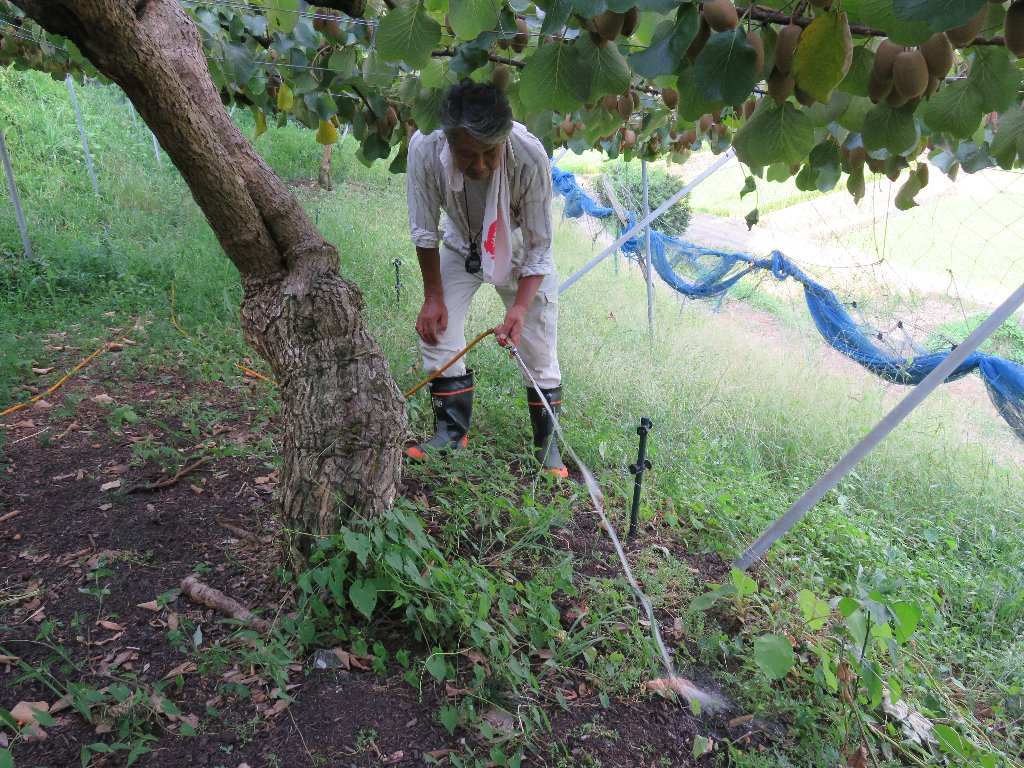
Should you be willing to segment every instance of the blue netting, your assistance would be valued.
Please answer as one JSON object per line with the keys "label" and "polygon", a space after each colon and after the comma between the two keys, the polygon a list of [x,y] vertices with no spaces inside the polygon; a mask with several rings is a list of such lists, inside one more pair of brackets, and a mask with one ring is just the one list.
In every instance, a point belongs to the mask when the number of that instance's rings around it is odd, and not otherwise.
{"label": "blue netting", "polygon": [[[948,351],[928,352],[921,350],[912,357],[895,356],[880,348],[850,315],[832,291],[819,284],[777,250],[765,259],[715,250],[684,241],[651,229],[652,262],[657,273],[670,287],[690,298],[720,297],[746,275],[755,270],[769,271],[779,281],[791,278],[802,284],[810,313],[818,330],[829,345],[877,375],[897,384],[916,385],[947,357]],[[945,379],[951,382],[977,369],[983,378],[996,410],[1024,441],[1024,366],[992,355],[974,352]],[[552,167],[553,187],[565,197],[564,216],[575,218],[585,214],[597,218],[616,217],[614,210],[599,204],[577,183],[573,174]],[[643,262],[644,240],[641,233],[623,242],[621,250],[630,258]],[[627,213],[628,225],[619,227],[619,236],[633,228],[636,220],[633,213]]]}

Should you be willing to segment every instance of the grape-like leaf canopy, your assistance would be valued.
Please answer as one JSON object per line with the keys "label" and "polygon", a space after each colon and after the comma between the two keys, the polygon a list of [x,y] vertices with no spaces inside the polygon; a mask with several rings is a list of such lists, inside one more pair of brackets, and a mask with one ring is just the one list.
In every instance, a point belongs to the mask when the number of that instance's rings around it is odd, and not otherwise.
{"label": "grape-like leaf canopy", "polygon": [[[1024,158],[1021,100],[1022,64],[1003,46],[1001,36],[1007,4],[975,0],[845,0],[840,11],[801,6],[797,15],[782,1],[736,7],[736,20],[705,17],[700,3],[657,0],[513,0],[507,5],[486,0],[376,0],[368,4],[338,0],[312,7],[294,0],[181,0],[202,35],[212,76],[225,99],[253,110],[258,132],[292,119],[312,129],[321,143],[333,143],[346,123],[360,144],[358,157],[367,164],[386,159],[397,172],[404,169],[405,148],[412,129],[434,130],[441,93],[460,78],[505,79],[515,114],[549,147],[596,148],[611,156],[682,159],[702,145],[720,153],[734,142],[741,160],[774,180],[802,173],[806,183],[818,188],[839,183],[842,173],[860,173],[859,164],[894,175],[926,158],[953,174],[961,157],[971,156],[970,171],[990,165],[1016,167]],[[22,13],[15,0],[0,0],[0,63],[78,77],[98,75],[70,42],[47,34]],[[908,81],[875,57],[886,38],[908,53],[948,31],[957,44],[949,61],[929,62],[928,89],[907,99]],[[780,52],[779,31],[789,24],[802,29],[794,50]]]}

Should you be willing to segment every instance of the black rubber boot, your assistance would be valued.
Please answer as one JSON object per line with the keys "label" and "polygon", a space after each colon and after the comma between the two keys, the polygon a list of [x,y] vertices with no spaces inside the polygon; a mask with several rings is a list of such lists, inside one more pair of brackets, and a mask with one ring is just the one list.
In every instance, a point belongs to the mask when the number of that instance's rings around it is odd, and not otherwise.
{"label": "black rubber boot", "polygon": [[462,376],[435,379],[430,386],[436,433],[434,437],[422,444],[406,449],[406,454],[412,458],[423,459],[430,450],[458,450],[467,447],[473,401],[473,371],[469,370]]}
{"label": "black rubber boot", "polygon": [[[554,435],[554,425],[550,416],[545,408],[537,390],[527,387],[527,398],[534,438],[535,456],[540,465],[542,471],[559,477],[568,477],[568,471],[561,459],[557,441]],[[557,417],[561,413],[561,386],[556,388],[539,390]]]}

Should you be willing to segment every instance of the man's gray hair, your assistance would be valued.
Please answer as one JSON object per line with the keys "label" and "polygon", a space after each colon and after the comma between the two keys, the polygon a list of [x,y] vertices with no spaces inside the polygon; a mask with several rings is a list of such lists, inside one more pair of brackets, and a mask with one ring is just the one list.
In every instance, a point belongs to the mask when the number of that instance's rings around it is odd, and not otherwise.
{"label": "man's gray hair", "polygon": [[504,92],[489,83],[478,83],[467,78],[449,88],[443,98],[440,110],[440,121],[442,129],[449,138],[461,128],[475,139],[485,144],[498,144],[506,139],[512,129],[512,113],[507,97]]}

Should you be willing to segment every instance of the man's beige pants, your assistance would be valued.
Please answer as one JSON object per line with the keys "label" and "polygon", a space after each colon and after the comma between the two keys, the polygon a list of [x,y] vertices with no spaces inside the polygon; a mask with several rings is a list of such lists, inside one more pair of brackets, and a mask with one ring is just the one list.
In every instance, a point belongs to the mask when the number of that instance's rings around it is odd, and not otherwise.
{"label": "man's beige pants", "polygon": [[[440,249],[440,267],[444,298],[448,314],[448,325],[436,347],[419,340],[425,373],[432,373],[447,363],[466,345],[465,320],[470,303],[477,290],[483,285],[482,272],[471,274],[466,272],[464,258],[456,252],[442,245]],[[546,275],[525,317],[518,349],[525,364],[541,388],[546,389],[561,386],[561,377],[557,354],[558,281],[556,273]],[[508,284],[494,286],[507,309],[514,304],[518,288],[518,276],[513,269],[513,278]],[[444,377],[462,376],[466,373],[465,356],[445,371]],[[534,385],[523,375],[527,388]]]}

